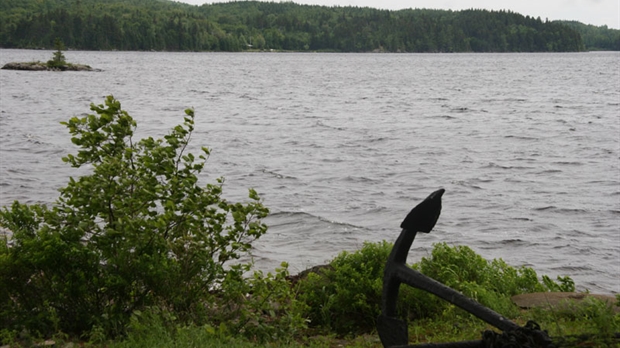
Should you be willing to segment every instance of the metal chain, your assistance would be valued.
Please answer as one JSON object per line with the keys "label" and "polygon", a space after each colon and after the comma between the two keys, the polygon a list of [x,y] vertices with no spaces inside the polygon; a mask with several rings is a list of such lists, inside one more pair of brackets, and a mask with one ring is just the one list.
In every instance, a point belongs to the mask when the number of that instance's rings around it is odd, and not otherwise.
{"label": "metal chain", "polygon": [[540,325],[533,321],[528,321],[526,325],[517,329],[500,333],[489,330],[484,331],[482,340],[484,348],[555,348],[546,330],[541,330]]}

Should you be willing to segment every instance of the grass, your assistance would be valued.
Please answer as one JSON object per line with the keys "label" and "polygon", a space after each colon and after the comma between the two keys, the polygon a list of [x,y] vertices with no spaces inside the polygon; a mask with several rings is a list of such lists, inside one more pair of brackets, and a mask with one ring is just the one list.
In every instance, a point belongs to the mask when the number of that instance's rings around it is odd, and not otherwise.
{"label": "grass", "polygon": [[[127,337],[113,341],[105,341],[97,342],[96,335],[91,335],[91,342],[85,342],[73,339],[61,334],[56,335],[52,340],[56,343],[56,347],[69,347],[68,343],[73,341],[73,346],[100,348],[133,348],[141,347],[164,348],[188,348],[201,347],[224,348],[252,348],[256,347],[279,348],[312,348],[327,347],[332,348],[341,347],[364,348],[383,347],[376,333],[353,336],[337,337],[336,335],[322,334],[315,329],[308,329],[301,335],[290,340],[280,340],[261,343],[246,339],[222,334],[223,330],[209,326],[171,326],[163,320],[155,316],[150,316],[131,322]],[[614,312],[612,307],[599,300],[592,299],[558,310],[536,309],[521,311],[514,321],[522,326],[530,319],[539,323],[542,329],[547,330],[557,347],[596,347],[605,348],[620,347],[620,340],[612,338],[620,323],[620,316]],[[446,314],[440,319],[425,319],[409,323],[409,344],[438,343],[479,340],[484,330],[494,330],[491,326],[473,317],[455,311]],[[32,346],[36,342],[24,340],[15,340],[9,347],[19,347]]]}

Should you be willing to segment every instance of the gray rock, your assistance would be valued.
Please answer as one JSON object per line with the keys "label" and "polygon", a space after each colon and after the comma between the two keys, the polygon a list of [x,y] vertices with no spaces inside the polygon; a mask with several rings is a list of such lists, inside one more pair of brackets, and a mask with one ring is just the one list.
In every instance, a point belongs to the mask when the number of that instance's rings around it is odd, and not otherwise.
{"label": "gray rock", "polygon": [[102,71],[97,69],[92,69],[90,66],[81,64],[70,64],[70,63],[56,67],[50,68],[46,63],[40,62],[11,62],[13,63],[8,63],[3,66],[2,69],[11,70],[41,71]]}
{"label": "gray rock", "polygon": [[620,313],[620,308],[616,304],[616,300],[615,296],[610,295],[569,292],[541,292],[537,293],[533,293],[517,295],[511,298],[514,303],[521,308],[526,308],[540,307],[547,308],[570,309],[571,305],[575,303],[580,302],[589,297],[595,298],[599,300],[604,301],[611,305],[616,313]]}

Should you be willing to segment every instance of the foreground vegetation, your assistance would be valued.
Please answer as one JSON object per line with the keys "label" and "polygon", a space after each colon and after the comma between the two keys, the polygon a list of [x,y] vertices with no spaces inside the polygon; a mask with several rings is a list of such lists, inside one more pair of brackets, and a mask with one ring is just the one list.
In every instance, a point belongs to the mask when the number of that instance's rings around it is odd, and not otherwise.
{"label": "foreground vegetation", "polygon": [[620,31],[607,28],[581,25],[571,22],[548,21],[508,11],[467,10],[455,11],[416,9],[393,11],[354,7],[335,7],[300,5],[290,2],[241,1],[195,6],[164,0],[3,0],[0,4],[0,48],[51,48],[56,37],[61,38],[70,49],[91,50],[223,51],[266,50],[365,52],[552,52],[581,51],[585,49],[620,50]]}
{"label": "foreground vegetation", "polygon": [[[186,110],[183,124],[173,128],[163,139],[132,139],[137,124],[111,95],[102,105],[90,105],[94,114],[64,122],[80,151],[62,159],[74,167],[90,166],[92,174],[70,179],[54,206],[14,204],[0,210],[0,227],[12,233],[0,245],[0,343],[27,346],[51,337],[55,342],[78,341],[95,346],[127,347],[266,346],[332,346],[336,345],[379,346],[374,324],[380,310],[383,268],[393,244],[368,242],[359,252],[343,252],[328,265],[298,277],[290,277],[286,262],[272,274],[252,270],[252,263],[238,261],[268,229],[261,221],[269,212],[253,189],[249,190],[248,202],[231,202],[223,197],[223,178],[199,186],[199,177],[210,151],[204,147],[198,158],[187,151],[194,126],[194,110]],[[595,335],[577,340],[612,346],[612,334],[619,330],[620,320],[608,304],[593,299],[567,310],[523,312],[509,300],[515,294],[546,291],[574,291],[574,282],[568,277],[559,277],[554,281],[527,267],[513,268],[501,260],[487,261],[468,247],[436,244],[430,256],[411,266],[521,324],[533,318],[553,335],[567,338],[578,333]],[[399,301],[399,315],[410,323],[410,342],[437,342],[479,339],[482,331],[492,329],[469,314],[425,292],[403,286]]]}

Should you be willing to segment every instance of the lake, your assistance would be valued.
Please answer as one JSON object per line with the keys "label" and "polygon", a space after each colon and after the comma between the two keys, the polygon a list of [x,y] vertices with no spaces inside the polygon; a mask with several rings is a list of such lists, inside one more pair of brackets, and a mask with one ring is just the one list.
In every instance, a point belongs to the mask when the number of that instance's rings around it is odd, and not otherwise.
{"label": "lake", "polygon": [[[65,51],[68,62],[92,65],[102,72],[54,72],[0,71],[0,207],[18,199],[22,203],[53,203],[70,176],[83,175],[62,162],[60,157],[76,152],[66,128],[59,123],[90,112],[89,103],[103,103],[105,95],[114,95],[138,122],[137,137],[165,135],[173,126],[181,123],[185,108],[195,108],[196,126],[191,152],[197,153],[202,145],[213,150],[201,179],[206,184],[223,175],[225,197],[244,201],[249,187],[257,190],[273,213],[266,219],[270,231],[255,244],[254,259],[259,269],[270,270],[287,260],[293,273],[327,262],[343,250],[358,250],[365,241],[394,241],[400,232],[399,224],[412,208],[437,188],[445,188],[442,215],[431,234],[419,234],[409,255],[412,263],[429,254],[433,244],[467,245],[487,259],[502,258],[511,266],[531,266],[541,275],[573,277],[579,289],[599,293],[620,293],[620,52],[537,54],[370,54],[91,52]],[[51,59],[52,51],[0,50],[0,63]]]}

